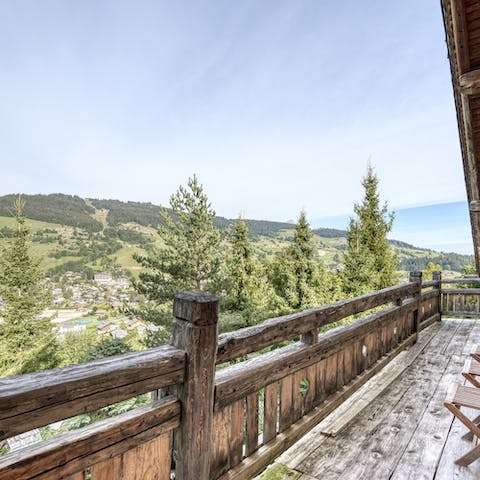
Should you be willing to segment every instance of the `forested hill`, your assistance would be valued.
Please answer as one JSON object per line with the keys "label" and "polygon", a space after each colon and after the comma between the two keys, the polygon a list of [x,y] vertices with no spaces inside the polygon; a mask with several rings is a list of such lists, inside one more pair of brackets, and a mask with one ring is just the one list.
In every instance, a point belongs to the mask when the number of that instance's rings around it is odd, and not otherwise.
{"label": "forested hill", "polygon": [[[113,200],[85,199],[75,196],[56,193],[47,195],[22,195],[26,202],[25,215],[29,219],[79,228],[93,232],[97,232],[103,230],[103,224],[95,216],[96,210],[106,210],[106,219],[108,226],[113,227],[128,223],[135,223],[147,227],[157,227],[161,222],[161,217],[159,211],[159,206],[151,203]],[[251,237],[260,236],[275,237],[282,231],[294,229],[294,224],[285,222],[277,222],[261,220],[247,220]],[[0,216],[7,217],[11,215],[12,204],[16,194],[0,196]],[[330,238],[346,237],[346,231],[328,228],[319,228],[314,231],[321,237]],[[234,220],[218,216],[216,220],[217,226],[222,229],[233,226]]]}
{"label": "forested hill", "polygon": [[[50,268],[65,264],[65,268],[72,267],[72,262],[82,269],[86,265],[93,266],[87,246],[81,238],[80,232],[88,233],[95,241],[98,255],[117,261],[130,270],[136,269],[131,257],[136,248],[144,248],[154,240],[154,230],[161,222],[159,206],[149,203],[113,200],[84,199],[77,196],[60,194],[22,196],[26,202],[25,215],[29,220],[37,221],[35,240],[39,248],[42,244],[44,249],[38,251],[47,258],[46,265]],[[412,270],[425,269],[428,262],[433,262],[445,269],[459,271],[472,260],[472,256],[453,253],[443,253],[420,248],[398,240],[391,240],[391,244],[396,248],[399,254],[399,269],[404,270]],[[269,255],[277,252],[291,240],[295,226],[291,223],[259,220],[247,220],[251,237],[261,255]],[[315,230],[319,256],[329,268],[337,268],[341,261],[341,252],[346,249],[346,231],[332,228],[319,228]],[[8,235],[8,227],[15,195],[0,196],[0,240]],[[222,230],[231,227],[235,220],[216,216],[216,224]],[[59,227],[71,228],[73,232],[59,231]],[[56,236],[49,230],[55,230]]]}

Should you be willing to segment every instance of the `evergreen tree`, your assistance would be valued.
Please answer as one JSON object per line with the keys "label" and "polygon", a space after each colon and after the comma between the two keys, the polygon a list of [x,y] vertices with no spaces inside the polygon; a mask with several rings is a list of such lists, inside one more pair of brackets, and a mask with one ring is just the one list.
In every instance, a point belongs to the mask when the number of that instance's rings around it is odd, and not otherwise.
{"label": "evergreen tree", "polygon": [[271,274],[271,281],[277,294],[284,299],[290,310],[298,310],[322,304],[332,300],[331,296],[336,287],[329,285],[325,282],[327,276],[325,270],[315,256],[315,247],[312,232],[306,219],[306,214],[302,210],[297,223],[292,244],[285,249],[275,260]]}
{"label": "evergreen tree", "polygon": [[133,284],[137,292],[145,296],[148,303],[130,313],[132,313],[163,327],[153,342],[164,341],[169,338],[171,322],[171,302],[175,294],[184,290],[206,290],[213,291],[221,264],[219,251],[220,243],[220,235],[213,223],[215,213],[196,175],[188,179],[187,187],[180,186],[176,193],[170,197],[171,212],[161,206],[161,216],[164,222],[158,229],[161,247],[152,249],[148,255],[134,255],[135,259],[145,270]]}
{"label": "evergreen tree", "polygon": [[477,271],[475,259],[473,258],[469,264],[465,265],[463,269],[462,268],[462,273],[465,275],[477,275]]}
{"label": "evergreen tree", "polygon": [[51,302],[51,295],[43,285],[39,265],[39,260],[32,257],[29,251],[29,229],[26,224],[23,214],[25,204],[20,196],[14,201],[14,215],[16,222],[13,233],[6,247],[2,247],[0,259],[0,297],[4,303],[0,306],[0,316],[4,322],[0,325],[0,374],[6,376],[30,372],[56,366],[56,345],[49,319],[38,320],[37,318]]}
{"label": "evergreen tree", "polygon": [[434,271],[442,271],[442,269],[441,265],[433,263],[434,262],[429,262],[425,270],[423,270],[423,274],[422,277],[423,281],[425,281],[432,280]]}
{"label": "evergreen tree", "polygon": [[348,248],[344,258],[344,269],[342,273],[343,290],[349,295],[358,295],[370,291],[384,288],[394,284],[396,277],[397,258],[387,239],[387,235],[391,231],[394,217],[393,213],[389,213],[387,203],[381,204],[378,188],[378,178],[370,164],[366,176],[361,180],[364,188],[364,196],[362,202],[354,205],[355,218],[351,218],[348,230],[347,244]]}
{"label": "evergreen tree", "polygon": [[275,309],[275,295],[271,287],[266,280],[266,276],[261,264],[256,257],[248,237],[248,224],[240,218],[236,220],[234,230],[231,239],[231,248],[226,263],[226,282],[227,297],[225,303],[227,309],[242,312],[246,327],[262,319],[271,309]]}

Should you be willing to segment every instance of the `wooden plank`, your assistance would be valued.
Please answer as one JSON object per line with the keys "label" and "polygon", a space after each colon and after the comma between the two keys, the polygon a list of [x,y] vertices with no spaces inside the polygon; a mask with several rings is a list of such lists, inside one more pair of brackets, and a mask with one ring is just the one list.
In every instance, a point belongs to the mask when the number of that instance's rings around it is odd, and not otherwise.
{"label": "wooden plank", "polygon": [[[459,362],[451,359],[450,360],[429,403],[402,455],[396,465],[391,480],[402,480],[410,478],[434,478],[453,420],[452,416],[448,410],[443,407],[443,402],[448,388],[453,380],[458,377]],[[421,472],[418,471],[421,464]]]}
{"label": "wooden plank", "polygon": [[306,369],[306,378],[308,382],[308,389],[304,399],[304,413],[307,413],[312,410],[314,403],[316,388],[316,365],[312,365]]}
{"label": "wooden plank", "polygon": [[214,412],[212,432],[212,447],[211,452],[212,458],[210,468],[210,474],[209,478],[213,480],[219,477],[229,469],[230,433],[230,428],[232,417],[232,409],[230,405]]}
{"label": "wooden plank", "polygon": [[[387,391],[393,393],[392,401],[385,401],[386,408],[379,417],[376,413],[370,412],[370,408],[375,411],[379,407],[374,403],[370,405],[351,427],[333,439],[325,442],[298,467],[300,471],[316,477],[332,479],[345,478],[389,478],[396,464],[403,453],[415,427],[424,413],[434,392],[438,376],[444,372],[449,357],[439,358],[434,366],[420,356],[414,368],[407,372],[408,380],[405,386],[394,386]],[[339,445],[344,447],[337,452]]]}
{"label": "wooden plank", "polygon": [[[85,472],[79,472],[66,478],[66,480],[85,480],[86,478]],[[101,477],[100,480],[102,480]]]}
{"label": "wooden plank", "polygon": [[266,386],[264,393],[264,416],[263,443],[267,443],[272,440],[276,436],[277,432],[277,422],[278,400],[278,383],[276,382]]}
{"label": "wooden plank", "polygon": [[365,337],[358,340],[355,344],[355,360],[357,367],[357,375],[361,374],[365,369],[366,368],[366,364],[365,351],[366,353]]}
{"label": "wooden plank", "polygon": [[349,386],[334,394],[329,398],[320,406],[313,409],[311,413],[306,415],[299,421],[286,430],[281,433],[267,445],[260,447],[254,454],[249,457],[245,458],[243,462],[227,472],[221,478],[221,480],[250,480],[258,473],[275,459],[278,455],[289,447],[315,425],[329,414],[366,382],[370,378],[379,371],[404,349],[411,345],[413,341],[413,336],[401,344],[397,349],[386,356],[370,369],[357,377]]}
{"label": "wooden plank", "polygon": [[461,75],[470,70],[470,55],[469,48],[468,31],[465,8],[465,2],[461,0],[451,0],[453,33],[453,39],[455,47],[456,58],[458,63],[459,75]]}
{"label": "wooden plank", "polygon": [[304,381],[306,378],[306,369],[297,371],[293,376],[292,403],[292,422],[294,423],[299,420],[302,416],[303,410],[303,405],[302,386],[304,386]]}
{"label": "wooden plank", "polygon": [[315,389],[314,404],[315,406],[319,404],[326,398],[325,385],[326,360],[326,359],[314,364],[315,372]]}
{"label": "wooden plank", "polygon": [[[475,462],[467,468],[456,465],[455,461],[466,453],[471,446],[471,442],[465,441],[464,437],[468,432],[467,428],[457,419],[451,416],[451,420],[452,424],[441,456],[437,467],[435,479],[440,480],[460,479],[463,480],[478,480],[480,477],[480,462]],[[474,418],[479,413],[476,410],[462,409],[470,418]]]}
{"label": "wooden plank", "polygon": [[255,452],[258,448],[258,403],[259,399],[258,396],[258,392],[246,396],[246,455],[248,456]]}
{"label": "wooden plank", "polygon": [[220,335],[218,343],[217,363],[223,363],[283,341],[292,339],[300,334],[306,333],[339,320],[391,302],[400,297],[409,297],[415,294],[420,286],[406,283],[353,298],[344,300],[328,305],[285,316],[267,320],[261,324]]}
{"label": "wooden plank", "polygon": [[437,313],[425,319],[420,325],[420,330],[422,330],[435,323],[439,321],[441,317],[439,313]]}
{"label": "wooden plank", "polygon": [[425,349],[440,329],[440,325],[435,325],[435,327],[421,334],[418,342],[409,349],[401,353],[322,421],[279,457],[276,461],[295,470],[305,461],[309,459],[323,442],[330,437],[336,437],[357,420],[362,412],[373,405],[380,406],[375,411],[375,417],[382,417],[380,409],[383,403],[375,400],[388,390],[395,390],[398,397],[402,396],[401,385],[397,387],[395,382],[411,365],[415,363],[417,358]]}
{"label": "wooden plank", "polygon": [[162,346],[153,349],[125,354],[87,363],[14,377],[0,379],[0,439],[4,439],[47,424],[106,406],[158,388],[183,381],[185,365],[185,352],[169,346]]}
{"label": "wooden plank", "polygon": [[324,333],[317,344],[309,345],[299,342],[278,349],[217,371],[215,387],[215,408],[220,408],[251,393],[258,391],[265,385],[278,380],[289,374],[310,366],[318,361],[344,349],[345,345],[380,328],[383,324],[393,320],[401,314],[405,314],[417,305],[416,304],[413,300],[404,302],[403,306],[393,306],[365,317],[360,318],[347,325]]}
{"label": "wooden plank", "polygon": [[130,480],[170,480],[171,454],[171,433],[168,433],[152,440],[126,452],[123,456],[123,478]]}
{"label": "wooden plank", "polygon": [[292,423],[292,401],[293,379],[292,375],[289,375],[281,380],[280,385],[280,408],[279,431],[281,432],[287,429]]}
{"label": "wooden plank", "polygon": [[186,292],[175,295],[173,306],[174,320],[172,339],[172,344],[177,348],[184,350],[187,354],[188,361],[184,381],[175,390],[182,404],[182,421],[175,437],[176,476],[181,479],[196,478],[208,478],[210,473],[211,445],[213,422],[214,389],[215,375],[215,363],[217,347],[219,299],[213,295],[197,292]]}
{"label": "wooden plank", "polygon": [[353,374],[353,367],[354,349],[354,345],[352,344],[347,346],[344,350],[344,357],[343,361],[344,367],[344,383],[347,384],[352,380]]}
{"label": "wooden plank", "polygon": [[337,359],[338,357],[336,353],[327,357],[326,361],[325,384],[325,391],[327,395],[328,395],[336,391],[337,387]]}
{"label": "wooden plank", "polygon": [[245,412],[245,400],[241,399],[231,405],[231,416],[230,435],[229,442],[230,456],[229,460],[231,468],[239,464],[243,458],[244,426]]}
{"label": "wooden plank", "polygon": [[65,433],[25,449],[10,452],[0,457],[0,479],[5,480],[26,480],[33,477],[37,480],[60,478],[84,470],[94,464],[125,452],[173,429],[180,425],[180,402],[176,399],[169,396],[154,403],[96,423],[78,430]]}
{"label": "wooden plank", "polygon": [[107,480],[116,479],[121,480],[123,474],[122,455],[118,455],[102,462],[96,464],[92,466],[91,475],[91,480]]}

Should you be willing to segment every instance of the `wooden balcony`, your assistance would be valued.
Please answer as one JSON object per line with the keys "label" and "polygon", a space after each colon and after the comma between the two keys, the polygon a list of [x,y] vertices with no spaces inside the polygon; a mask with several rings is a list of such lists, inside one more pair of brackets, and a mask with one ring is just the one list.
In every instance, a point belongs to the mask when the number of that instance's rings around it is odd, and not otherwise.
{"label": "wooden balcony", "polygon": [[276,460],[274,471],[283,466],[292,471],[301,473],[300,479],[390,479],[394,480],[413,479],[453,479],[472,480],[480,478],[480,462],[475,462],[467,468],[456,466],[454,460],[469,450],[470,442],[462,438],[468,431],[443,405],[449,385],[455,380],[463,382],[461,372],[465,361],[474,346],[480,344],[480,324],[479,320],[445,319],[432,325],[420,333],[418,342],[408,350],[404,351],[341,406]]}
{"label": "wooden balcony", "polygon": [[[158,399],[145,406],[7,454],[0,457],[0,479],[69,479],[73,480],[156,479],[252,479],[274,460],[316,479],[329,470],[345,478],[363,478],[346,474],[360,458],[366,472],[379,467],[382,474],[370,478],[389,478],[398,465],[420,465],[418,457],[426,461],[430,470],[439,463],[453,469],[453,458],[461,447],[457,426],[451,429],[452,417],[441,408],[442,394],[448,379],[460,373],[462,356],[480,337],[475,321],[440,320],[442,307],[451,315],[478,315],[480,294],[478,278],[443,282],[438,273],[432,281],[421,283],[421,275],[413,273],[409,283],[265,322],[217,337],[218,300],[206,294],[178,294],[174,304],[175,325],[171,345],[60,369],[0,380],[0,438],[4,439],[82,413],[89,412],[146,392],[159,391]],[[322,432],[330,424],[337,425],[335,437]],[[327,327],[347,319],[349,323],[324,331]]]}

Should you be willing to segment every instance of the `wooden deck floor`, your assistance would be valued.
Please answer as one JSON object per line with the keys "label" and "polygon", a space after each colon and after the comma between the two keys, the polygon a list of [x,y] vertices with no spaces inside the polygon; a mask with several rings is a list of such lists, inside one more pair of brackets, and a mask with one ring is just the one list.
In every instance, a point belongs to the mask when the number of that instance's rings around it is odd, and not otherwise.
{"label": "wooden deck floor", "polygon": [[455,379],[461,380],[461,370],[465,359],[474,344],[480,343],[480,320],[453,320],[445,319],[421,332],[418,343],[400,355],[333,414],[317,426],[279,458],[273,468],[280,473],[272,478],[292,478],[304,480],[367,479],[371,480],[384,479],[402,480],[406,479],[467,480],[480,479],[480,460],[465,468],[454,466],[454,460],[470,448],[470,443],[460,437],[467,431],[443,406],[447,387]]}

